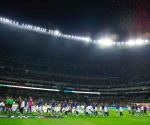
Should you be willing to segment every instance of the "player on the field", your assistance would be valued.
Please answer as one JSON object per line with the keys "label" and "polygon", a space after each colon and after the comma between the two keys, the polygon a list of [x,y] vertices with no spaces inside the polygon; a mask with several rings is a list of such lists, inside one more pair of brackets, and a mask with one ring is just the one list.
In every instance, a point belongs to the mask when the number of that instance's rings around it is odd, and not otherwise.
{"label": "player on the field", "polygon": [[143,116],[144,112],[144,106],[142,104],[141,109],[141,113]]}
{"label": "player on the field", "polygon": [[55,112],[56,102],[53,98],[51,104],[51,110],[53,114]]}
{"label": "player on the field", "polygon": [[135,106],[133,104],[131,108],[132,114],[133,115],[135,115]]}
{"label": "player on the field", "polygon": [[138,106],[139,105],[135,104],[135,116],[138,116]]}
{"label": "player on the field", "polygon": [[117,105],[116,106],[116,115],[119,116],[120,114],[120,108],[119,104]]}
{"label": "player on the field", "polygon": [[78,105],[76,101],[74,103],[73,101],[71,106],[72,108],[72,113],[74,111],[76,114],[77,117],[79,114],[77,107],[78,109]]}
{"label": "player on the field", "polygon": [[146,116],[147,112],[147,108],[148,107],[144,106],[144,113]]}
{"label": "player on the field", "polygon": [[5,108],[5,104],[2,99],[1,101],[0,99],[0,108],[4,113]]}
{"label": "player on the field", "polygon": [[24,100],[25,103],[24,107],[24,111],[27,112],[28,108],[28,101],[26,97]]}
{"label": "player on the field", "polygon": [[8,110],[8,102],[9,104],[8,100],[9,102],[9,97],[7,96],[5,100],[5,112],[9,111]]}
{"label": "player on the field", "polygon": [[28,111],[26,111],[32,113],[32,109],[33,103],[32,97],[29,97],[28,102]]}
{"label": "player on the field", "polygon": [[123,116],[123,108],[124,107],[120,106],[119,107],[120,116]]}
{"label": "player on the field", "polygon": [[74,109],[74,101],[71,101],[71,105],[70,103],[71,107],[71,113],[73,113]]}
{"label": "player on the field", "polygon": [[79,116],[80,109],[80,105],[77,105],[75,109],[76,116]]}
{"label": "player on the field", "polygon": [[16,111],[14,112],[20,112],[22,99],[21,98],[20,96],[16,101],[17,105]]}
{"label": "player on the field", "polygon": [[95,105],[96,104],[92,103],[92,110],[91,110],[93,115],[95,115]]}
{"label": "player on the field", "polygon": [[65,114],[67,117],[68,113],[68,107],[66,99],[63,103],[63,107],[62,110]]}
{"label": "player on the field", "polygon": [[102,106],[103,116],[105,116],[105,114],[104,110],[105,106],[103,103]]}
{"label": "player on the field", "polygon": [[109,116],[109,114],[107,106],[105,104],[104,109],[104,116]]}
{"label": "player on the field", "polygon": [[131,107],[132,106],[128,105],[128,110],[130,116],[131,113]]}
{"label": "player on the field", "polygon": [[89,115],[90,113],[91,112],[89,107],[91,106],[86,105],[85,108],[86,108],[85,111],[85,115]]}
{"label": "player on the field", "polygon": [[100,115],[105,115],[103,113],[102,106],[100,104],[99,109]]}
{"label": "player on the field", "polygon": [[20,113],[23,114],[24,113],[25,101],[23,99],[21,102],[20,109]]}
{"label": "player on the field", "polygon": [[87,115],[88,115],[87,108],[88,107],[86,103],[84,103],[84,114]]}
{"label": "player on the field", "polygon": [[49,112],[49,111],[53,113],[54,113],[54,108],[55,110],[56,103],[54,99],[52,99],[50,103],[50,107],[48,109],[47,107],[47,112]]}
{"label": "player on the field", "polygon": [[138,106],[138,108],[137,115],[140,116],[141,116],[141,106]]}
{"label": "player on the field", "polygon": [[98,116],[98,108],[96,103],[95,108],[94,112],[95,116]]}
{"label": "player on the field", "polygon": [[43,106],[43,99],[41,97],[38,101],[37,107],[38,105],[38,111],[39,113],[43,112],[43,108],[42,110]]}
{"label": "player on the field", "polygon": [[95,103],[93,103],[92,106],[93,115],[97,116],[97,108]]}
{"label": "player on the field", "polygon": [[7,97],[6,102],[6,112],[9,111],[7,112],[12,113],[12,107],[14,100],[13,101],[12,97]]}

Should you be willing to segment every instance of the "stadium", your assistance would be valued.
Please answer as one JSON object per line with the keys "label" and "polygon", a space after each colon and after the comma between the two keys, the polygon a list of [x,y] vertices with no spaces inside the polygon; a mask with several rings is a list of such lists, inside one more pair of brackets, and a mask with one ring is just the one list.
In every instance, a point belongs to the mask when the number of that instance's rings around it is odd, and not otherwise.
{"label": "stadium", "polygon": [[150,58],[150,36],[148,32],[141,32],[135,35],[121,39],[117,39],[115,35],[105,35],[97,38],[89,35],[73,35],[73,33],[67,33],[59,31],[59,28],[47,28],[34,23],[29,23],[25,21],[6,16],[0,16],[0,125],[30,125],[34,124],[39,125],[78,125],[100,125],[98,124],[107,125],[142,125],[140,124],[147,125],[150,123]]}

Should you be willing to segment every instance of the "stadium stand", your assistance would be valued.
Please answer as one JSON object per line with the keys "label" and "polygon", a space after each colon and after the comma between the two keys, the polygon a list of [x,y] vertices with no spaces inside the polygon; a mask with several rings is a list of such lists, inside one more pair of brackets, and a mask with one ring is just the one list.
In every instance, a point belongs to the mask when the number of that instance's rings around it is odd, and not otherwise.
{"label": "stadium stand", "polygon": [[[62,38],[56,38],[53,36],[49,36],[8,26],[0,24],[0,34],[4,37],[0,37],[1,44],[0,49],[0,82],[2,85],[4,88],[0,88],[1,95],[6,96],[6,90],[9,95],[16,96],[21,93],[21,95],[25,96],[30,95],[35,95],[35,92],[38,97],[41,95],[46,98],[49,92],[51,98],[60,98],[64,99],[65,98],[73,98],[77,100],[90,99],[101,101],[105,102],[106,101],[112,104],[117,100],[127,102],[136,102],[136,100],[140,100],[142,102],[148,101],[150,90],[150,73],[149,75],[150,68],[149,45],[138,48],[130,48],[120,49],[116,48],[102,49],[98,48],[96,45],[84,43],[78,41],[72,42],[73,40],[66,39]],[[53,92],[37,91],[33,92],[32,90],[16,89],[14,94],[14,88],[9,88],[3,86],[3,85],[13,85],[44,88],[57,89],[61,92]],[[70,91],[79,91],[96,92],[100,92],[100,95],[90,95],[67,93]],[[136,99],[134,95],[140,95]],[[80,97],[77,95],[81,95]]]}

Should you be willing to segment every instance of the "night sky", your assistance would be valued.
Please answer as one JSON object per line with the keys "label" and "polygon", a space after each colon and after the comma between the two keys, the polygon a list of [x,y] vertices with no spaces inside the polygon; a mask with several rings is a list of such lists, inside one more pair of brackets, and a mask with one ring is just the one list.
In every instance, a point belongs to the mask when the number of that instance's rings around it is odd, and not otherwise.
{"label": "night sky", "polygon": [[107,34],[117,34],[120,39],[127,37],[131,34],[138,33],[143,33],[150,32],[150,15],[149,17],[150,9],[150,0],[101,0],[97,1],[91,0],[53,0],[0,0],[0,16],[8,17],[18,21],[41,26],[48,28],[54,29],[58,29],[64,33],[69,33],[75,35],[87,35],[95,39],[100,35]]}

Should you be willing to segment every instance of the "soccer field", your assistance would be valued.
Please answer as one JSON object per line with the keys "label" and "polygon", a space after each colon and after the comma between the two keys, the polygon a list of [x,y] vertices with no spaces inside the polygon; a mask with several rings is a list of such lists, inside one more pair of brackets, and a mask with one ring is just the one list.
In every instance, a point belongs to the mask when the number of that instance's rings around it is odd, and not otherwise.
{"label": "soccer field", "polygon": [[56,118],[52,119],[0,119],[0,125],[150,125],[150,118],[146,117],[142,118],[143,117],[139,118],[131,118],[127,117],[119,118],[112,117],[104,118],[97,118],[99,117],[94,118],[93,116],[93,118],[87,117],[89,118],[81,117],[64,117],[66,118],[54,119]]}
{"label": "soccer field", "polygon": [[36,119],[31,118],[29,119],[13,118],[15,119],[7,118],[1,118],[0,121],[0,125],[150,125],[150,116],[137,117],[133,116],[128,116],[127,111],[123,117],[116,116],[115,112],[111,112],[111,115],[109,117],[105,117],[99,116],[100,117],[90,116],[69,116],[61,118],[57,118],[41,119]]}

